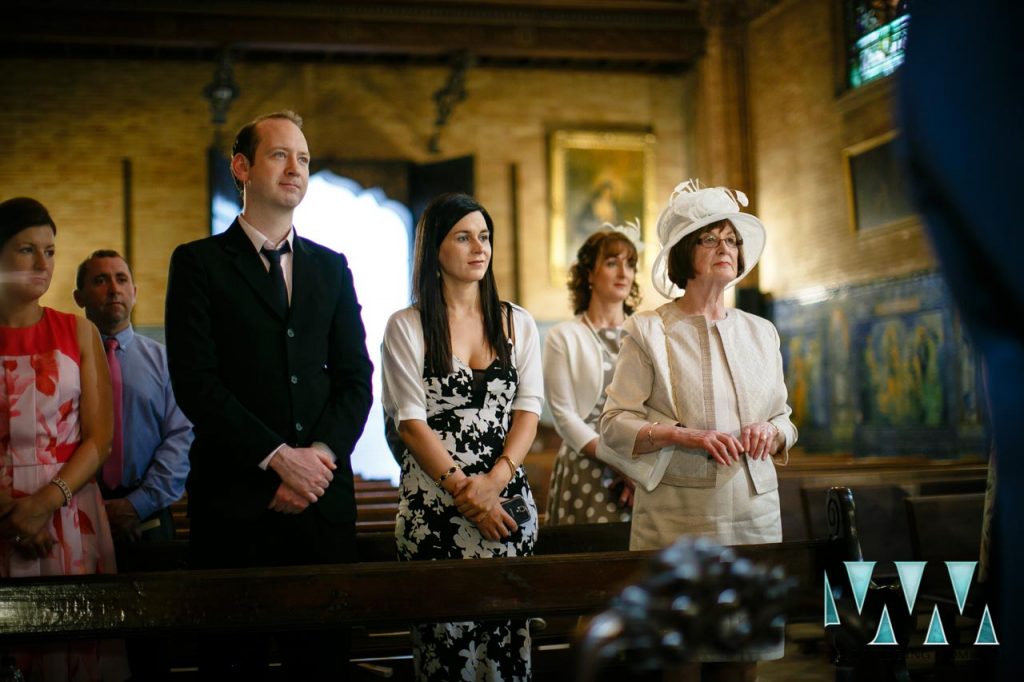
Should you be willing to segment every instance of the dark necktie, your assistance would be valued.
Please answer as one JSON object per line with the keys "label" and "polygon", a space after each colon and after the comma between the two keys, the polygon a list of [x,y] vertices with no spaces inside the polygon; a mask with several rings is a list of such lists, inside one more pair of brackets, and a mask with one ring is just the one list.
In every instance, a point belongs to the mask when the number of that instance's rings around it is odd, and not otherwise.
{"label": "dark necktie", "polygon": [[123,465],[123,394],[121,366],[115,352],[119,345],[118,341],[114,338],[108,338],[104,342],[112,387],[113,395],[114,428],[111,452],[102,469],[102,479],[108,490],[113,491],[120,487],[122,479]]}
{"label": "dark necktie", "polygon": [[289,306],[288,301],[287,289],[281,262],[282,255],[290,251],[290,244],[286,241],[279,249],[274,250],[263,247],[260,252],[268,259],[270,264],[269,271],[269,275],[274,293],[274,302],[278,309],[283,312],[288,310]]}

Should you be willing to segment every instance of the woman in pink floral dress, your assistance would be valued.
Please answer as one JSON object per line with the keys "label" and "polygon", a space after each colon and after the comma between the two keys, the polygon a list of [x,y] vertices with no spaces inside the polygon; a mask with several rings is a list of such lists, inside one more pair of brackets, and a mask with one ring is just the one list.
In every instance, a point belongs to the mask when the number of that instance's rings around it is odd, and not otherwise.
{"label": "woman in pink floral dress", "polygon": [[[39,299],[48,289],[52,276],[56,228],[46,209],[34,199],[16,198],[0,203],[0,578],[111,573],[115,571],[113,543],[95,475],[109,453],[113,426],[110,378],[98,332],[88,320],[40,306]],[[99,646],[95,641],[72,644],[46,644],[21,653],[17,662],[30,680],[101,680]]]}

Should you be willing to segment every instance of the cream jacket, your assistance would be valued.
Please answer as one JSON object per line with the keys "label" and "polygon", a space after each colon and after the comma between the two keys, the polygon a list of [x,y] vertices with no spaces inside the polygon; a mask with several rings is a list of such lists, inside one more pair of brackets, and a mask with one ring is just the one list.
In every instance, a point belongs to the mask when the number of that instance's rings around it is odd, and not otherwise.
{"label": "cream jacket", "polygon": [[604,373],[600,343],[580,316],[573,320],[558,324],[549,330],[546,337],[543,355],[543,365],[545,397],[553,415],[555,429],[568,448],[578,452],[588,443],[598,437],[598,433],[584,421],[584,417],[590,414],[600,399]]}
{"label": "cream jacket", "polygon": [[[600,424],[599,458],[621,470],[651,492],[660,483],[671,458],[684,458],[672,467],[677,473],[682,472],[686,486],[714,488],[719,465],[703,450],[669,447],[633,458],[632,453],[637,436],[653,421],[702,429],[716,429],[710,345],[714,329],[703,315],[685,316],[673,302],[652,311],[635,314],[625,323],[628,334],[621,349]],[[787,402],[778,332],[768,320],[734,309],[728,309],[726,319],[716,322],[735,388],[740,421],[744,425],[769,420],[785,436],[785,447],[770,460],[746,460],[757,494],[778,488],[774,462],[785,464],[798,434],[789,417],[792,412]]]}

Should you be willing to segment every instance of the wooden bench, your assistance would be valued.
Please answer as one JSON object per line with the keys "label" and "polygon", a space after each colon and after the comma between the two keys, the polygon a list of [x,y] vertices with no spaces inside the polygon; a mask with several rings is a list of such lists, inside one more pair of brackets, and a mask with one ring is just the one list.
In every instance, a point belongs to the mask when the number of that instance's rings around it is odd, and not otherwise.
{"label": "wooden bench", "polygon": [[[517,617],[573,618],[598,611],[643,569],[653,553],[621,551],[628,543],[628,524],[542,528],[535,557],[463,561],[396,562],[392,533],[363,533],[356,536],[361,556],[371,561],[350,565],[211,571],[166,571],[109,576],[59,577],[8,581],[0,585],[0,649],[18,642],[84,637],[150,634],[184,643],[214,633],[276,632],[327,626],[354,626],[352,658],[374,658],[408,651],[407,625],[416,622]],[[836,586],[844,561],[861,557],[850,491],[830,491],[830,538],[736,547],[736,553],[758,562],[782,566],[798,583],[788,620],[822,623],[822,576],[827,567]],[[561,659],[545,673],[545,679],[571,679],[573,660],[565,648]],[[570,630],[538,632],[533,644],[569,643]],[[171,543],[165,560],[184,548],[184,543]],[[861,622],[846,609],[843,616],[855,625]],[[544,666],[543,657],[535,657],[535,665]]]}
{"label": "wooden bench", "polygon": [[[858,498],[864,497],[865,487],[898,485],[909,495],[924,495],[983,491],[988,468],[986,463],[973,461],[932,461],[921,458],[893,458],[879,459],[836,456],[813,456],[801,455],[793,457],[789,465],[777,468],[784,540],[821,538],[824,530],[824,506],[822,492],[833,486],[843,486],[858,491]],[[898,515],[904,517],[901,504],[895,504]],[[806,500],[810,500],[812,508],[809,515]],[[806,488],[810,494],[802,492]]]}
{"label": "wooden bench", "polygon": [[921,622],[928,622],[934,605],[938,606],[945,635],[950,645],[935,652],[935,670],[951,674],[966,660],[977,660],[979,652],[971,644],[979,626],[984,606],[990,595],[988,585],[980,581],[976,570],[968,593],[963,615],[959,609],[944,561],[979,561],[985,498],[984,492],[963,494],[906,497],[905,503],[914,560],[927,562],[920,587],[915,611]]}
{"label": "wooden bench", "polygon": [[904,500],[908,522],[913,559],[923,561],[973,561],[979,559],[985,497],[985,493],[969,493],[923,496],[909,496]]}
{"label": "wooden bench", "polygon": [[[378,560],[352,565],[209,571],[168,571],[107,576],[61,577],[8,581],[0,586],[0,648],[15,642],[148,633],[180,642],[215,633],[276,632],[325,626],[355,626],[353,658],[394,655],[396,645],[408,651],[407,625],[416,622],[517,617],[573,618],[600,610],[643,569],[653,553],[620,551],[628,541],[627,524],[545,528],[537,551],[591,550],[576,554],[541,554],[535,557],[464,561],[394,562],[394,537],[388,534],[360,534],[360,552]],[[820,618],[820,585],[824,558],[830,554],[826,540],[737,547],[735,551],[756,561],[781,566],[801,584],[801,595],[794,603],[805,618]],[[534,646],[570,642],[571,631],[537,633]],[[572,658],[563,647],[560,678],[571,677]],[[380,638],[372,635],[398,632],[397,636]]]}
{"label": "wooden bench", "polygon": [[[862,548],[867,559],[887,562],[913,559],[912,534],[904,502],[910,497],[925,499],[945,493],[972,493],[984,491],[986,483],[983,471],[975,471],[972,466],[967,472],[952,470],[937,476],[935,471],[917,472],[892,472],[880,477],[875,474],[862,476],[863,482],[855,486],[849,484],[845,476],[843,484],[855,491]],[[802,482],[800,489],[800,500],[806,527],[806,537],[816,538],[825,537],[827,526],[823,501],[830,484],[814,480]],[[894,574],[895,569],[888,564],[880,569]]]}
{"label": "wooden bench", "polygon": [[[903,502],[907,494],[900,485],[863,485],[854,489],[860,543],[865,559],[878,561],[911,560],[909,534]],[[801,499],[809,536],[814,537],[825,537],[827,530],[826,508],[823,501],[829,486],[815,486],[801,487]]]}
{"label": "wooden bench", "polygon": [[[394,521],[400,496],[398,488],[388,480],[368,480],[355,477],[354,486],[358,522],[356,528],[358,533],[371,533],[393,531]],[[188,505],[187,495],[171,505],[171,514],[175,529],[175,540],[187,541],[189,536],[189,520],[187,512]]]}
{"label": "wooden bench", "polygon": [[400,494],[397,488],[392,488],[385,490],[356,491],[355,496],[357,507],[364,504],[397,503],[400,499]]}
{"label": "wooden bench", "polygon": [[357,504],[357,521],[389,521],[393,527],[398,510],[398,502],[370,502]]}

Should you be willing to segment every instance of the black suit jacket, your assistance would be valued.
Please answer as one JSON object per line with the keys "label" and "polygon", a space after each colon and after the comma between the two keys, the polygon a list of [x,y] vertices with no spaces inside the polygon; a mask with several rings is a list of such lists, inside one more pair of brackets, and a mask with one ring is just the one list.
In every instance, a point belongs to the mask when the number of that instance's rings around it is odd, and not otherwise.
{"label": "black suit jacket", "polygon": [[257,466],[281,443],[304,448],[317,441],[327,444],[337,457],[337,470],[324,496],[310,508],[334,523],[355,523],[355,508],[350,454],[362,431],[371,402],[372,365],[365,348],[365,334],[351,274],[344,256],[298,236],[293,239],[292,302],[287,314],[274,309],[271,281],[256,249],[236,220],[225,233],[179,246],[171,258],[165,319],[169,369],[176,400],[194,425],[195,439],[190,452],[191,470],[187,486],[192,519],[258,519],[266,510],[281,480],[275,472]]}

